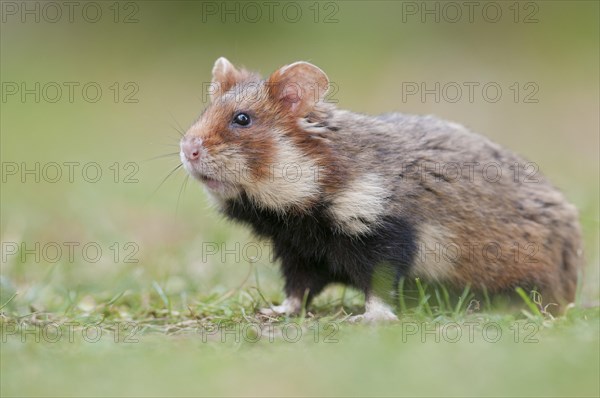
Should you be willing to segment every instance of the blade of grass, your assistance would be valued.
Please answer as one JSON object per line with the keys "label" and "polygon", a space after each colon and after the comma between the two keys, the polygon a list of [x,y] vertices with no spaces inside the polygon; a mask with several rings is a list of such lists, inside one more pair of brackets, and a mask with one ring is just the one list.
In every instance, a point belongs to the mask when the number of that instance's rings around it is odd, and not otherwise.
{"label": "blade of grass", "polygon": [[9,301],[5,302],[1,307],[0,305],[0,310],[1,310],[11,302],[18,294],[19,293],[15,293],[7,300]]}
{"label": "blade of grass", "polygon": [[447,288],[445,287],[447,286],[441,285],[442,291],[446,305],[449,311],[451,311],[452,307],[452,305],[450,300],[450,296]]}
{"label": "blade of grass", "polygon": [[470,290],[470,286],[468,284],[463,291],[455,308],[454,315],[455,317],[458,316],[461,310],[464,303],[465,303]]}
{"label": "blade of grass", "polygon": [[576,287],[575,304],[577,307],[581,307],[581,306],[583,302],[583,288],[582,290],[583,282],[583,271],[579,269]]}
{"label": "blade of grass", "polygon": [[346,292],[347,288],[344,284],[343,288],[342,293],[340,300],[341,305],[342,309],[344,308]]}
{"label": "blade of grass", "polygon": [[522,299],[533,314],[537,316],[542,317],[542,313],[541,313],[539,308],[538,307],[531,299],[528,295],[521,287],[518,287],[515,289],[517,293]]}
{"label": "blade of grass", "polygon": [[306,315],[306,308],[308,300],[309,290],[310,289],[306,289],[304,293],[302,303],[301,310],[299,316],[299,323],[300,323],[305,319]]}
{"label": "blade of grass", "polygon": [[445,313],[446,311],[445,304],[441,297],[440,290],[437,286],[434,290],[436,298],[436,299],[438,303],[439,312]]}
{"label": "blade of grass", "polygon": [[125,291],[122,291],[114,296],[106,305],[107,306],[109,306],[113,304],[124,295]]}
{"label": "blade of grass", "polygon": [[427,314],[429,316],[433,316],[433,314],[428,301],[429,301],[430,296],[426,294],[425,290],[422,285],[419,278],[415,278],[415,280],[419,294],[420,300],[419,307],[423,309]]}
{"label": "blade of grass", "polygon": [[406,278],[402,277],[399,282],[398,289],[399,305],[401,313],[405,314],[407,311],[407,309],[404,297],[404,285],[405,279]]}
{"label": "blade of grass", "polygon": [[171,313],[171,308],[170,301],[161,287],[156,281],[152,281],[152,285],[157,292],[159,296],[163,302],[166,308],[168,309],[169,313]]}
{"label": "blade of grass", "polygon": [[491,311],[492,309],[491,301],[487,290],[484,285],[483,289],[483,293],[485,305],[485,310],[487,311]]}

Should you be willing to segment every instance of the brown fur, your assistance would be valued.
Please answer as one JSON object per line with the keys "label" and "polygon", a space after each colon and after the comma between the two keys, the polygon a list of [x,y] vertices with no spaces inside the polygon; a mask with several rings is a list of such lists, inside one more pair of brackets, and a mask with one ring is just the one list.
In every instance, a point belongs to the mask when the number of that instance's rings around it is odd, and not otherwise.
{"label": "brown fur", "polygon": [[[470,285],[493,292],[510,290],[517,286],[540,289],[545,302],[553,301],[563,304],[574,300],[577,277],[582,268],[581,237],[577,211],[540,173],[535,174],[536,181],[524,181],[531,169],[526,169],[527,162],[513,153],[457,124],[428,116],[393,114],[374,117],[337,109],[323,100],[328,79],[321,70],[307,63],[297,63],[280,69],[264,82],[255,74],[235,68],[225,60],[215,64],[214,81],[220,88],[203,115],[190,129],[184,139],[201,138],[207,153],[204,161],[223,166],[230,162],[238,162],[252,171],[253,180],[230,181],[236,188],[235,193],[245,192],[260,206],[282,212],[307,212],[318,203],[329,204],[331,221],[341,233],[359,237],[387,216],[402,216],[418,227],[420,253],[411,273],[459,286]],[[272,178],[270,167],[285,155],[295,157],[287,160],[319,167],[318,179],[290,183]],[[229,124],[234,114],[240,111],[248,112],[256,122],[246,129],[232,129]],[[307,93],[290,92],[284,85],[291,82],[297,87],[312,87]],[[489,166],[486,180],[482,167],[492,163],[500,167],[501,173],[497,181],[493,181],[495,167]],[[450,171],[455,163],[461,166],[461,174],[454,176]],[[456,247],[461,249],[456,256],[442,254]],[[249,87],[255,88],[254,95],[240,95]],[[219,204],[230,197],[230,193],[216,197]],[[439,256],[430,251],[437,246],[443,251]],[[515,179],[515,164],[520,172]]]}

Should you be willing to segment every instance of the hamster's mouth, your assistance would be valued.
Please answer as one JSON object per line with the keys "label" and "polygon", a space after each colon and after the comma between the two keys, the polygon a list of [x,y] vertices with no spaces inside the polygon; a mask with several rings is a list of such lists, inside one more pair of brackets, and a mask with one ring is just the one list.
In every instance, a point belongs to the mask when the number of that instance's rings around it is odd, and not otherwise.
{"label": "hamster's mouth", "polygon": [[204,184],[209,188],[213,190],[218,190],[216,191],[222,190],[226,187],[226,183],[223,182],[214,178],[205,175],[199,174],[198,174],[197,178]]}
{"label": "hamster's mouth", "polygon": [[227,196],[237,191],[236,186],[230,182],[215,178],[198,172],[195,172],[191,174],[204,185],[208,189],[212,192]]}
{"label": "hamster's mouth", "polygon": [[202,171],[203,169],[197,165],[191,163],[186,159],[182,159],[183,166],[189,174],[197,180],[211,192],[218,194],[221,196],[228,196],[233,194],[238,191],[237,185],[231,182],[218,178]]}

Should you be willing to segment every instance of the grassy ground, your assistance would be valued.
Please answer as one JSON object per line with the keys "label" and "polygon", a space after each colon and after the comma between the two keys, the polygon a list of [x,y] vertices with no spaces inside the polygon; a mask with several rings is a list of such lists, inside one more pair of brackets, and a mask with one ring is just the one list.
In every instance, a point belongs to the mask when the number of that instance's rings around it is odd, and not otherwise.
{"label": "grassy ground", "polygon": [[256,308],[265,305],[264,298],[278,296],[261,290],[255,281],[227,292],[204,295],[199,291],[183,289],[179,295],[166,293],[159,282],[134,284],[111,298],[108,292],[57,292],[54,299],[63,303],[60,310],[31,309],[20,313],[2,310],[2,396],[86,396],[99,395],[122,396],[201,396],[228,395],[265,396],[333,395],[440,396],[598,396],[599,309],[570,308],[566,315],[555,319],[540,313],[533,302],[527,300],[519,311],[471,299],[468,292],[447,302],[443,289],[423,287],[422,293],[406,292],[400,324],[379,326],[357,325],[346,323],[347,314],[358,311],[362,300],[353,292],[333,288],[317,300],[305,317],[270,319],[256,314]]}
{"label": "grassy ground", "polygon": [[[506,18],[491,24],[476,14],[474,22],[421,22],[420,14],[402,23],[402,2],[339,2],[335,23],[315,23],[307,2],[301,22],[222,23],[218,16],[203,22],[202,2],[138,1],[137,23],[115,23],[112,2],[101,2],[104,17],[97,23],[88,23],[76,13],[74,22],[22,22],[10,14],[0,26],[0,81],[30,88],[50,82],[78,82],[72,102],[66,91],[57,103],[29,96],[9,95],[0,102],[0,152],[2,156],[0,298],[0,396],[271,396],[334,395],[367,396],[599,396],[600,353],[599,264],[600,215],[598,109],[600,105],[598,2],[570,1],[537,2],[536,23],[521,23],[534,8],[522,6],[516,23],[512,2],[498,2]],[[448,293],[440,286],[406,287],[399,301],[400,323],[377,326],[349,324],[346,316],[362,311],[364,298],[356,291],[335,286],[325,291],[301,317],[272,319],[257,315],[257,308],[282,301],[282,281],[265,242],[257,241],[244,228],[225,222],[210,209],[198,184],[183,185],[183,174],[176,173],[156,190],[176,162],[174,157],[147,159],[177,151],[178,130],[189,125],[202,109],[201,88],[209,80],[211,64],[221,55],[265,74],[281,65],[301,59],[320,65],[337,85],[338,106],[365,113],[402,112],[436,115],[462,123],[534,161],[580,210],[587,262],[576,303],[563,317],[551,318],[526,294],[513,305],[464,292]],[[506,93],[499,102],[484,101],[478,91],[474,101],[422,100],[416,95],[403,100],[402,84],[457,82],[497,83]],[[79,87],[96,82],[104,91],[98,102],[86,101]],[[522,102],[532,82],[539,88],[533,103]],[[120,8],[119,21],[136,9]],[[514,101],[514,82],[522,91]],[[321,8],[321,18],[332,9]]]}

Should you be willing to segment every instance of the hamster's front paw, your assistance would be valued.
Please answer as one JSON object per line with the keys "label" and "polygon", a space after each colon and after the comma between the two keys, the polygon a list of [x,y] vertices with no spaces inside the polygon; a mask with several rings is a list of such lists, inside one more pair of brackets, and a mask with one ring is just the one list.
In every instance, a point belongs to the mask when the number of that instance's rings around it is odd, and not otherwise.
{"label": "hamster's front paw", "polygon": [[276,316],[288,314],[285,307],[282,305],[277,305],[279,306],[268,307],[259,309],[260,314],[272,317],[276,317]]}
{"label": "hamster's front paw", "polygon": [[260,309],[259,312],[264,315],[274,317],[281,315],[287,315],[296,314],[300,312],[301,308],[301,303],[299,299],[292,298],[288,298],[280,305]]}

